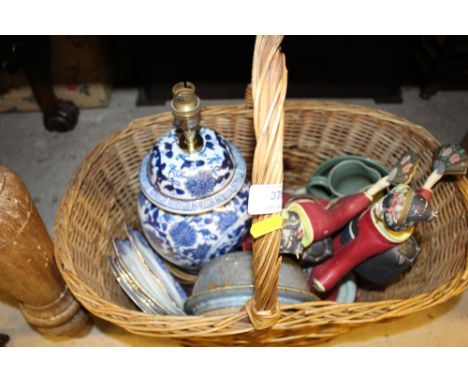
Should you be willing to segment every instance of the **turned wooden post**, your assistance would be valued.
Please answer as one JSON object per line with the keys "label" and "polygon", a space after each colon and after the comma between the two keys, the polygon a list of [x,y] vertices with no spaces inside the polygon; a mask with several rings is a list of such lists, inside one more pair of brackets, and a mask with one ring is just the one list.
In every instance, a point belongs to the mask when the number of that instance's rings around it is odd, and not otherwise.
{"label": "turned wooden post", "polygon": [[58,336],[71,336],[76,334],[89,324],[88,316],[68,290],[55,265],[53,244],[35,205],[25,185],[20,178],[10,170],[0,165],[0,290],[6,294],[18,300],[20,309],[26,319],[35,329],[44,334]]}

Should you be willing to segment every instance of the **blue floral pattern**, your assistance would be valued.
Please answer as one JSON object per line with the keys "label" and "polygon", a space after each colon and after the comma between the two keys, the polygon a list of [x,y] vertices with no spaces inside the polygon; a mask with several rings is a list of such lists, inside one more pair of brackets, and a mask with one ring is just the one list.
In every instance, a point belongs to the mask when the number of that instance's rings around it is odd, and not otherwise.
{"label": "blue floral pattern", "polygon": [[[190,225],[185,221],[181,221],[170,228],[169,233],[171,238],[176,245],[188,247],[192,246],[196,241],[196,233]],[[164,226],[161,227],[164,229]]]}
{"label": "blue floral pattern", "polygon": [[249,184],[246,182],[238,193],[229,202],[222,206],[222,211],[216,210],[197,215],[187,215],[173,214],[158,208],[147,199],[144,194],[140,193],[138,204],[139,215],[144,234],[154,249],[168,261],[182,268],[197,270],[210,260],[223,254],[230,252],[238,247],[250,228],[251,219],[247,212],[248,194]]}
{"label": "blue floral pattern", "polygon": [[148,172],[151,183],[157,187],[161,193],[169,197],[188,200],[205,197],[222,189],[229,183],[234,174],[234,165],[232,152],[227,141],[214,131],[202,126],[200,133],[203,138],[204,146],[200,151],[188,154],[178,146],[178,139],[175,130],[170,131],[162,136],[153,147]]}
{"label": "blue floral pattern", "polygon": [[203,171],[189,179],[186,183],[186,187],[190,192],[193,196],[200,197],[211,194],[213,190],[217,180],[213,178],[209,172]]}
{"label": "blue floral pattern", "polygon": [[219,218],[217,225],[219,230],[222,231],[226,230],[233,226],[236,223],[237,219],[237,213],[232,211],[227,211],[229,212],[219,212],[215,213]]}
{"label": "blue floral pattern", "polygon": [[191,256],[196,260],[204,260],[209,252],[210,252],[211,246],[207,244],[203,244],[198,247],[192,250],[187,251],[187,255]]}

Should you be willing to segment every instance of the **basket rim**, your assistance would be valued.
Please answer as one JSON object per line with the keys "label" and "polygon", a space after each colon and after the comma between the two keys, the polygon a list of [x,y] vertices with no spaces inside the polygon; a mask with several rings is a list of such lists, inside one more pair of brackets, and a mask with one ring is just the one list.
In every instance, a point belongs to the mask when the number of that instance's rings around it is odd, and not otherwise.
{"label": "basket rim", "polygon": [[[94,162],[100,158],[111,144],[137,129],[160,123],[171,123],[172,115],[169,111],[134,119],[130,124],[103,138],[88,152],[81,163],[75,170],[58,208],[54,225],[53,236],[55,247],[55,258],[60,272],[73,295],[92,313],[133,333],[141,335],[150,335],[168,338],[205,337],[220,337],[256,331],[248,321],[246,311],[219,316],[156,316],[123,307],[101,297],[92,289],[81,282],[73,265],[72,257],[72,249],[61,228],[69,216],[73,216],[73,203],[68,203],[78,195],[86,175]],[[318,316],[325,312],[331,313],[336,309],[342,310],[345,305],[349,314],[341,319],[330,319],[329,325],[350,327],[402,316],[439,304],[462,292],[468,285],[468,248],[465,255],[465,270],[459,272],[449,281],[431,291],[418,294],[409,298],[347,304],[339,304],[334,302],[322,301],[280,306],[281,318],[269,331],[284,330],[292,317],[303,314],[305,327],[310,328],[325,325],[323,321],[316,324],[309,321],[311,316]],[[439,143],[434,136],[423,127],[389,112],[367,106],[330,101],[302,100],[288,100],[285,104],[285,112],[296,111],[306,111],[341,112],[377,118],[403,126],[423,140]],[[202,114],[219,115],[252,115],[252,109],[244,105],[215,105],[202,108]],[[461,192],[465,207],[468,211],[468,180],[464,177],[455,182],[455,187]],[[194,323],[199,323],[202,327],[212,323],[213,329],[198,332],[186,331],[195,327]],[[157,329],[142,329],[142,323],[158,325]],[[99,308],[104,306],[108,312],[104,313]],[[221,333],[219,324],[224,329]],[[168,329],[169,322],[172,327]]]}

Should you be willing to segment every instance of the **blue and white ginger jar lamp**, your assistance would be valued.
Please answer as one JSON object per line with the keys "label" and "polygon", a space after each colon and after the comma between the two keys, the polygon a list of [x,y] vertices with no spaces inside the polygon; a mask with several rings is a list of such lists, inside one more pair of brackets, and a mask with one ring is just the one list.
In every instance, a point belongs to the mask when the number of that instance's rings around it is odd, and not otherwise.
{"label": "blue and white ginger jar lamp", "polygon": [[140,182],[141,190],[138,201],[138,209],[141,225],[146,237],[156,251],[168,261],[184,269],[196,271],[211,259],[229,252],[239,246],[250,226],[250,217],[247,211],[249,185],[246,179],[246,166],[245,161],[236,146],[226,140],[218,133],[204,126],[200,114],[200,103],[193,84],[181,82],[174,86],[171,106],[174,117],[175,128],[165,134],[158,140],[142,162],[140,172]]}

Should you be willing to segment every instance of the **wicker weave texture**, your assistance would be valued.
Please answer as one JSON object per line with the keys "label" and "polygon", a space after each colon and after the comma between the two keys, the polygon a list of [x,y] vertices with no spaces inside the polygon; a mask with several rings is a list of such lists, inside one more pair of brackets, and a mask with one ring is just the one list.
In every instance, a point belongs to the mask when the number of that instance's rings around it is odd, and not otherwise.
{"label": "wicker weave texture", "polygon": [[[434,191],[433,207],[439,211],[438,219],[417,227],[416,234],[422,246],[422,252],[415,266],[397,283],[382,292],[361,293],[359,304],[339,304],[328,302],[316,302],[291,306],[281,306],[281,316],[274,326],[266,330],[254,330],[246,312],[214,317],[190,316],[186,317],[154,316],[139,312],[122,291],[113,277],[107,258],[112,251],[111,239],[117,235],[123,235],[123,222],[137,223],[136,202],[139,189],[138,176],[140,161],[158,137],[172,127],[172,114],[163,113],[137,120],[97,145],[77,170],[61,202],[55,226],[56,259],[60,270],[73,294],[92,313],[137,334],[157,337],[174,338],[183,344],[198,345],[307,345],[326,340],[346,331],[355,326],[409,314],[442,302],[462,292],[468,284],[467,258],[468,254],[467,212],[468,182],[465,177],[441,182]],[[311,172],[319,163],[336,155],[349,154],[364,155],[378,159],[388,166],[392,165],[405,150],[411,149],[419,152],[421,160],[420,171],[413,181],[415,187],[421,185],[423,179],[430,171],[432,155],[439,143],[425,129],[397,116],[370,108],[327,102],[286,102],[285,109],[284,152],[284,175],[285,187],[303,186]],[[202,112],[204,121],[238,146],[245,157],[251,172],[255,145],[252,108],[242,106],[215,106],[206,108]]]}
{"label": "wicker weave texture", "polygon": [[[258,36],[256,40],[252,71],[253,116],[253,126],[255,133],[256,145],[253,159],[252,184],[280,184],[284,182],[283,156],[284,134],[284,107],[287,85],[287,72],[284,54],[279,50],[283,36]],[[276,230],[253,240],[252,268],[255,281],[255,292],[253,297],[246,305],[246,310],[253,326],[259,330],[267,329],[275,324],[280,317],[280,311],[278,297],[278,288],[279,272],[282,260],[279,254],[281,232]],[[269,215],[253,216],[254,225]]]}

